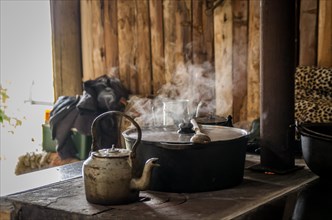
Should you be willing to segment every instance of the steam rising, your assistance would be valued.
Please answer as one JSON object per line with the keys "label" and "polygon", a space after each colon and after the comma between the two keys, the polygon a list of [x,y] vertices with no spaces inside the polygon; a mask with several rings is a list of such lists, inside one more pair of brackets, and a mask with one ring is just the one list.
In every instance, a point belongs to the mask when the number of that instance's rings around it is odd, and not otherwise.
{"label": "steam rising", "polygon": [[[165,125],[165,116],[164,112],[165,102],[172,101],[172,107],[170,107],[173,113],[171,117],[174,120],[173,123],[184,122],[188,121],[195,116],[202,116],[210,114],[215,114],[215,93],[214,89],[215,85],[213,67],[210,63],[206,62],[199,65],[190,63],[178,65],[176,71],[172,77],[171,81],[162,86],[155,97],[151,98],[144,98],[136,96],[131,97],[129,101],[129,106],[127,109],[126,113],[130,115],[143,127],[160,126]],[[184,100],[187,100],[187,108],[183,104]],[[181,104],[176,105],[173,101],[180,101]]]}

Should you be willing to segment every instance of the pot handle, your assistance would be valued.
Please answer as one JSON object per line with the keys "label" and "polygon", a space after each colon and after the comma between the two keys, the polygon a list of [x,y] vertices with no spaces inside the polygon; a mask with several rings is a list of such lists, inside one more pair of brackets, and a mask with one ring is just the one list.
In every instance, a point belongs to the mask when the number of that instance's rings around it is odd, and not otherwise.
{"label": "pot handle", "polygon": [[136,149],[139,144],[141,140],[142,134],[140,126],[138,124],[133,118],[126,114],[122,112],[118,111],[108,111],[106,112],[105,112],[96,117],[92,123],[91,127],[92,139],[91,152],[96,150],[97,143],[97,139],[95,138],[97,135],[96,126],[99,122],[101,118],[105,117],[107,115],[117,115],[122,116],[129,120],[136,128],[137,132],[137,138],[132,147],[131,157],[134,158],[136,155]]}

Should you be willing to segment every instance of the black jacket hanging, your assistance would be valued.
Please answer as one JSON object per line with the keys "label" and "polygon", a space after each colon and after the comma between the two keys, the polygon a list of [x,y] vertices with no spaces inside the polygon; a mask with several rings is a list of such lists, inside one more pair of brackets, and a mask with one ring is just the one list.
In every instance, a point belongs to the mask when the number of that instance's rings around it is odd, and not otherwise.
{"label": "black jacket hanging", "polygon": [[[58,98],[51,112],[50,125],[52,132],[52,138],[57,140],[57,151],[62,159],[73,157],[78,153],[71,138],[71,129],[75,128],[80,133],[86,135],[91,135],[91,126],[94,119],[101,113],[112,110],[123,111],[128,97],[128,91],[123,87],[118,79],[104,75],[94,80],[90,80],[83,83],[84,89],[83,95],[71,96],[63,96]],[[111,118],[110,116],[102,120],[97,130],[100,135],[97,141],[99,148],[110,148],[113,144],[117,144],[118,138],[118,124],[115,118]]]}

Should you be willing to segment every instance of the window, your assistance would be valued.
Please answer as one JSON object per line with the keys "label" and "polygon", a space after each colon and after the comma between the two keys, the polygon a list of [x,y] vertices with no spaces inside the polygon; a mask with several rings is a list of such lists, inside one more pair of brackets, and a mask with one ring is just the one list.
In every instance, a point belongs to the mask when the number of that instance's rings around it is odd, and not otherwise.
{"label": "window", "polygon": [[[52,69],[52,45],[50,11],[50,1],[19,1],[1,0],[1,71],[1,86],[7,89],[7,93],[9,97],[7,102],[8,108],[6,109],[7,113],[22,120],[22,125],[15,128],[9,126],[1,127],[1,147],[0,155],[1,195],[6,194],[11,184],[10,180],[14,173],[18,156],[23,155],[27,152],[37,151],[41,151],[42,124],[44,120],[44,111],[52,107],[44,104],[41,102],[53,103],[54,99]],[[31,103],[31,99],[37,103]]]}

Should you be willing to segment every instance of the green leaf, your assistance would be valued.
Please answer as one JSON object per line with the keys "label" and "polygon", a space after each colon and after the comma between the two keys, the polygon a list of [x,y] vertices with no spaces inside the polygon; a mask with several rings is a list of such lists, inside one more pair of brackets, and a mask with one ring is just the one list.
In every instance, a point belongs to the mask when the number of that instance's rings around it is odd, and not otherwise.
{"label": "green leaf", "polygon": [[0,96],[1,100],[0,111],[0,123],[3,124],[6,120],[9,124],[9,125],[14,127],[15,128],[22,125],[22,121],[19,119],[15,117],[12,117],[6,114],[5,110],[7,107],[5,104],[7,100],[9,97],[7,94],[7,89],[3,88],[0,84]]}

